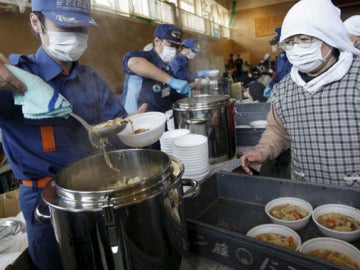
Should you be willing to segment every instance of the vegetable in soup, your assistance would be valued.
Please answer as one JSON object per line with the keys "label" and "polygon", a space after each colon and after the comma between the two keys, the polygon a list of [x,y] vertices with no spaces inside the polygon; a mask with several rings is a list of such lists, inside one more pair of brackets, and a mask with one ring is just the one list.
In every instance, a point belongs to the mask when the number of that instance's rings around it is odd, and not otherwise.
{"label": "vegetable in soup", "polygon": [[260,234],[255,237],[255,238],[266,242],[272,244],[282,247],[287,248],[292,250],[296,250],[297,246],[293,237],[294,236],[285,236],[280,234],[274,233],[263,233],[265,234]]}
{"label": "vegetable in soup", "polygon": [[279,219],[287,221],[293,221],[302,219],[309,215],[309,212],[305,209],[301,207],[291,204],[282,204],[284,205],[279,205],[272,208],[269,211],[272,216]]}
{"label": "vegetable in soup", "polygon": [[346,266],[353,269],[360,270],[359,266],[353,259],[346,255],[337,251],[329,249],[318,249],[316,250],[311,251],[307,254],[314,256],[324,259],[332,263],[334,263]]}
{"label": "vegetable in soup", "polygon": [[355,231],[360,229],[360,222],[352,217],[335,212],[329,212],[331,213],[324,214],[318,217],[317,220],[319,223],[327,228],[338,231],[349,232]]}

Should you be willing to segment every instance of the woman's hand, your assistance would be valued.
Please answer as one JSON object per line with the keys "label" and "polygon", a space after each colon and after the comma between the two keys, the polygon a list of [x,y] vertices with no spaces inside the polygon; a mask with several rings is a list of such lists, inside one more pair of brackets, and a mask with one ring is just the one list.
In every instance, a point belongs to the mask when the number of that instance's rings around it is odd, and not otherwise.
{"label": "woman's hand", "polygon": [[19,94],[22,95],[24,94],[26,90],[26,86],[9,71],[4,64],[11,64],[3,54],[0,54],[0,90],[5,90],[14,92]]}
{"label": "woman's hand", "polygon": [[246,173],[251,175],[253,174],[250,168],[249,169],[249,165],[254,164],[261,164],[267,160],[268,156],[263,153],[259,151],[250,151],[241,156],[240,160],[243,168]]}

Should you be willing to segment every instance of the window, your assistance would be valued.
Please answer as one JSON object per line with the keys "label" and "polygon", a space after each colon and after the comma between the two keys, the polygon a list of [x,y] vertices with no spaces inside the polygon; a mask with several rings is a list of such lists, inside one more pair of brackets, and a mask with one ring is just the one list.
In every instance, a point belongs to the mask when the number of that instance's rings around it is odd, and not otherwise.
{"label": "window", "polygon": [[92,5],[95,9],[99,9],[104,10],[111,11],[116,13],[119,12],[127,14],[130,14],[130,9],[129,0],[92,0]]}
{"label": "window", "polygon": [[161,22],[172,24],[175,24],[176,10],[176,8],[175,4],[167,2],[157,1],[157,14],[156,18]]}
{"label": "window", "polygon": [[151,18],[150,17],[149,0],[131,0],[130,3],[130,8],[133,14]]}
{"label": "window", "polygon": [[129,16],[134,15],[138,17],[148,18],[161,23],[166,23],[177,24],[186,29],[197,32],[217,38],[230,38],[230,31],[227,27],[229,20],[229,11],[217,3],[213,0],[92,0],[93,8],[108,11],[125,16]]}
{"label": "window", "polygon": [[194,0],[179,0],[180,5],[179,3],[181,9],[187,11],[191,13],[195,13],[195,9]]}
{"label": "window", "polygon": [[206,31],[205,23],[205,19],[202,18],[191,13],[181,10],[180,13],[181,26],[184,28],[191,30],[193,30],[200,33],[205,33]]}

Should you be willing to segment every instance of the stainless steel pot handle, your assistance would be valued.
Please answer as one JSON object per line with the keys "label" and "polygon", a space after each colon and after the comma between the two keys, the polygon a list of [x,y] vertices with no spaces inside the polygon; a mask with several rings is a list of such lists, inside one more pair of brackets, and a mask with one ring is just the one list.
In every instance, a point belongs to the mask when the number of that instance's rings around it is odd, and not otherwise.
{"label": "stainless steel pot handle", "polygon": [[188,119],[187,121],[186,119],[186,124],[190,126],[191,125],[201,125],[206,123],[208,121],[205,119]]}
{"label": "stainless steel pot handle", "polygon": [[199,194],[200,190],[200,186],[198,182],[196,180],[190,179],[182,179],[181,182],[182,187],[187,186],[191,186],[191,188],[185,192],[182,198],[185,199],[186,199],[190,198],[195,197]]}
{"label": "stainless steel pot handle", "polygon": [[48,224],[51,223],[51,215],[47,215],[42,212],[42,210],[46,209],[48,206],[43,202],[39,204],[38,204],[35,209],[35,213],[34,213],[36,220],[40,221],[39,222]]}

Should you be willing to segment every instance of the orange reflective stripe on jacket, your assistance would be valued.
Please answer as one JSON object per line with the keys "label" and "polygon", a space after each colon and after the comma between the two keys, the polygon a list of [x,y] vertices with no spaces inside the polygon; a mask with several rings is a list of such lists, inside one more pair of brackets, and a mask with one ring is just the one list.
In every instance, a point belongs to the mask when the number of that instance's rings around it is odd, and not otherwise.
{"label": "orange reflective stripe on jacket", "polygon": [[40,128],[41,132],[41,136],[43,149],[43,152],[51,152],[56,150],[55,140],[54,135],[54,131],[52,126],[41,126]]}

